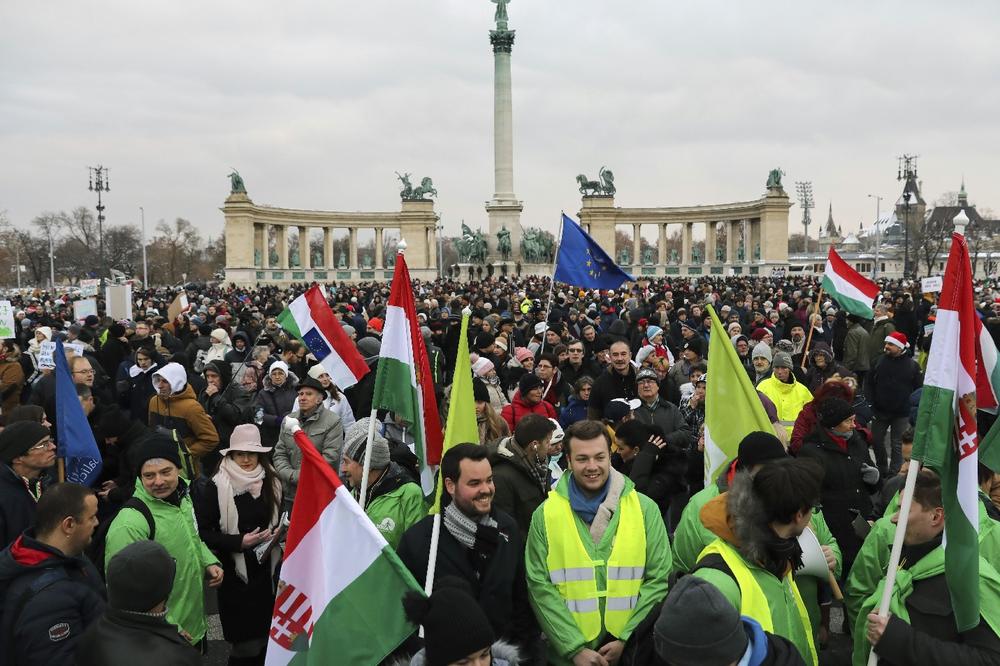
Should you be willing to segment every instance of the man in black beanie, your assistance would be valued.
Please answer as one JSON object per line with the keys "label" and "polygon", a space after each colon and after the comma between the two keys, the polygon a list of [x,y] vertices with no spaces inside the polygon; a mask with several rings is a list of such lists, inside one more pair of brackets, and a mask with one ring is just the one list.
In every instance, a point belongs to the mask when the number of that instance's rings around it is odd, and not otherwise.
{"label": "man in black beanie", "polygon": [[684,576],[667,596],[653,629],[656,658],[655,664],[668,664],[672,666],[727,666],[743,662],[750,666],[804,666],[805,662],[794,646],[786,639],[765,631],[757,621],[746,616],[742,616],[714,586],[694,576]]}
{"label": "man in black beanie", "polygon": [[531,413],[537,414],[546,418],[557,419],[557,412],[551,403],[542,399],[544,388],[544,383],[538,376],[527,371],[518,381],[518,388],[509,404],[502,409],[501,416],[507,424],[510,432],[514,432],[517,424],[522,417]]}
{"label": "man in black beanie", "polygon": [[166,603],[174,582],[176,563],[164,547],[155,541],[146,540],[133,543],[125,547],[110,560],[107,571],[108,605],[104,613],[87,631],[81,639],[77,659],[78,666],[96,666],[108,664],[142,664],[146,666],[196,666],[202,662],[198,654],[166,619],[167,608]]}
{"label": "man in black beanie", "polygon": [[48,429],[40,423],[33,421],[20,421],[10,425],[0,432],[0,547],[5,547],[13,542],[22,532],[33,525],[36,505],[43,489],[42,474],[54,465],[56,450]]}

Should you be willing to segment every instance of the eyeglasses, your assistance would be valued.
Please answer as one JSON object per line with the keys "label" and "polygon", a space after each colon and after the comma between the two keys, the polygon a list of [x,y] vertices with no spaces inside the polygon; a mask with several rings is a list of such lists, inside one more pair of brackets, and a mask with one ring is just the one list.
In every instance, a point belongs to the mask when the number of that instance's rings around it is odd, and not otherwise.
{"label": "eyeglasses", "polygon": [[38,451],[48,449],[53,443],[51,439],[48,439],[44,441],[37,444],[33,446],[29,447],[28,451]]}
{"label": "eyeglasses", "polygon": [[82,370],[74,371],[73,374],[91,375],[95,375],[95,370],[91,369],[86,369],[88,370]]}

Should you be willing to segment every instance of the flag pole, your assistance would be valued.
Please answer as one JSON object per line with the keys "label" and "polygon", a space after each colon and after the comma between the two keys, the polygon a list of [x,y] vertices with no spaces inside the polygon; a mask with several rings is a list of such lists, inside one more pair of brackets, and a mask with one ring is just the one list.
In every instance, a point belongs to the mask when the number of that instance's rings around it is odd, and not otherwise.
{"label": "flag pole", "polygon": [[[884,586],[878,610],[878,616],[887,618],[898,569],[916,481],[922,464],[917,460],[911,459],[908,469],[904,487],[902,492],[895,533]],[[868,666],[877,666],[879,659],[872,648],[868,661]]]}
{"label": "flag pole", "polygon": [[561,239],[564,211],[560,211],[558,234],[556,238],[553,254],[552,275],[550,278],[550,283],[544,320],[545,326],[545,330],[542,336],[542,342],[540,352],[544,352],[548,327],[548,320],[551,309],[552,297],[554,288],[555,274],[558,262],[558,250]]}
{"label": "flag pole", "polygon": [[66,478],[65,459],[64,457],[58,457],[57,462],[58,482],[61,483],[65,482]]}
{"label": "flag pole", "polygon": [[[803,355],[800,368],[805,370],[806,363],[808,358],[808,354],[814,329],[813,325],[807,320],[807,324],[809,328],[809,332],[805,346],[803,350]],[[823,288],[821,285],[817,297],[815,310],[813,314],[818,314],[819,312],[823,294]]]}

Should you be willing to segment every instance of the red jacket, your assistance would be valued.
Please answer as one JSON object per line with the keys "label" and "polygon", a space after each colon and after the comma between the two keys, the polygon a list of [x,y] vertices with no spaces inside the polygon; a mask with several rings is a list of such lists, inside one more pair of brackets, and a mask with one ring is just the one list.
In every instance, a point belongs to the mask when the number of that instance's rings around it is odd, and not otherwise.
{"label": "red jacket", "polygon": [[531,413],[538,414],[547,418],[557,419],[556,411],[552,404],[544,400],[533,405],[529,405],[523,401],[518,390],[514,395],[510,404],[506,405],[501,412],[501,416],[508,426],[512,434],[515,428],[516,422],[525,415]]}

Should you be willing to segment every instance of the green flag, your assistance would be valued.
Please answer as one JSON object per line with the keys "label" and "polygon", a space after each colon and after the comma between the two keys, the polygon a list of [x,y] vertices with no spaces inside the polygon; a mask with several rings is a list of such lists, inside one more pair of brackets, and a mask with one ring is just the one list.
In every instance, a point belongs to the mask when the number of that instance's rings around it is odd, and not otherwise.
{"label": "green flag", "polygon": [[[473,383],[468,341],[468,327],[470,316],[466,309],[463,314],[454,375],[450,394],[449,407],[441,456],[451,447],[461,443],[479,443],[479,434],[473,390]],[[440,509],[442,482],[439,469],[437,486],[434,503],[429,513],[435,515]]]}
{"label": "green flag", "polygon": [[775,432],[771,424],[749,376],[739,360],[736,350],[725,333],[724,327],[712,306],[707,306],[712,322],[708,356],[708,380],[706,386],[704,446],[706,484],[711,483],[737,455],[738,445],[745,435],[753,431]]}

